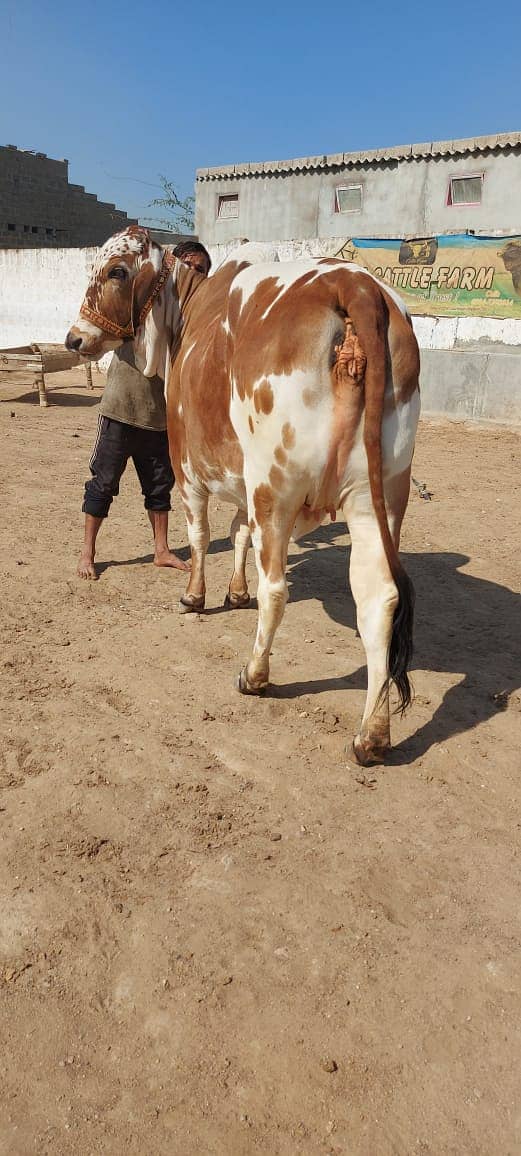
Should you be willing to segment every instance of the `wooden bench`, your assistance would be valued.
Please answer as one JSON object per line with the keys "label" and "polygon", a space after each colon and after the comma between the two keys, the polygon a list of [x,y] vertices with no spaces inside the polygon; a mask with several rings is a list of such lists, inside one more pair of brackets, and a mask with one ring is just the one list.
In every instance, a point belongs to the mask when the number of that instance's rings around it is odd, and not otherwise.
{"label": "wooden bench", "polygon": [[38,388],[40,405],[46,408],[49,404],[46,388],[45,374],[66,370],[82,364],[85,368],[87,389],[93,389],[91,363],[87,362],[76,353],[67,351],[63,345],[39,342],[25,346],[6,349],[0,349],[0,372],[25,372],[34,374],[33,388]]}

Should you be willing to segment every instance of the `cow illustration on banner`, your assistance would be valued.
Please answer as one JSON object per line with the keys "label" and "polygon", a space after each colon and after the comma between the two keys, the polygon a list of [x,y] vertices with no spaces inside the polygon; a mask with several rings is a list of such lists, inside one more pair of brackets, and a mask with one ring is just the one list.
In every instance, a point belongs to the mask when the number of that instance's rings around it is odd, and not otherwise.
{"label": "cow illustration on banner", "polygon": [[397,289],[413,315],[494,317],[504,319],[521,318],[521,236],[513,236],[498,238],[475,236],[471,234],[459,234],[411,239],[351,239],[346,241],[335,255],[343,259],[356,262]]}

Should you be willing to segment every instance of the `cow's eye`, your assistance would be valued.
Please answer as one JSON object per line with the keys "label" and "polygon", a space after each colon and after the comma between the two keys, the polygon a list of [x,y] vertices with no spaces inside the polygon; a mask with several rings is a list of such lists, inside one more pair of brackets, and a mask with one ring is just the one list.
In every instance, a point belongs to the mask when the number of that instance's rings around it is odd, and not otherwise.
{"label": "cow's eye", "polygon": [[124,266],[116,266],[112,267],[108,273],[108,278],[111,279],[121,280],[121,281],[125,280],[127,276],[127,272]]}

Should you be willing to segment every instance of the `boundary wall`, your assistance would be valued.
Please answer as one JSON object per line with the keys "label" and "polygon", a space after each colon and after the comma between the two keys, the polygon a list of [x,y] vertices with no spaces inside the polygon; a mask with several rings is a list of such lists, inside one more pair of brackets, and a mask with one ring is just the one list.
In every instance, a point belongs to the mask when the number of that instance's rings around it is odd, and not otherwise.
{"label": "boundary wall", "polygon": [[[412,319],[421,350],[422,412],[455,418],[521,426],[521,321],[463,317],[439,318],[418,316]],[[0,349],[38,342],[62,342],[77,313],[84,294],[96,248],[0,250]],[[342,238],[292,242],[275,242],[268,247],[267,259],[289,260],[295,257],[327,255],[340,247]],[[210,247],[214,271],[237,244]]]}

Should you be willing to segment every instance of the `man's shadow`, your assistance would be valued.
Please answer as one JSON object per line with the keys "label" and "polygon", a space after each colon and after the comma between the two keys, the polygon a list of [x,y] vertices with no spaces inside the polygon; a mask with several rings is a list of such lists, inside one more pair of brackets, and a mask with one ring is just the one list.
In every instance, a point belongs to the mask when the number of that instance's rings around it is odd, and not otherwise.
{"label": "man's shadow", "polygon": [[[416,594],[413,669],[460,674],[462,680],[446,692],[442,702],[427,723],[400,747],[406,761],[411,761],[426,752],[433,743],[442,743],[451,737],[471,729],[507,707],[509,694],[518,689],[521,647],[521,597],[503,586],[464,572],[463,567],[471,560],[465,554],[441,553],[401,554],[403,563],[415,586]],[[332,621],[351,629],[357,628],[355,606],[348,584],[349,550],[334,543],[345,534],[345,525],[329,524],[299,542],[305,553],[290,555],[288,579],[291,600],[298,601],[318,597]],[[299,693],[312,693],[338,686],[366,686],[365,671],[362,667],[352,678],[299,684]],[[277,693],[284,695],[285,687]]]}

